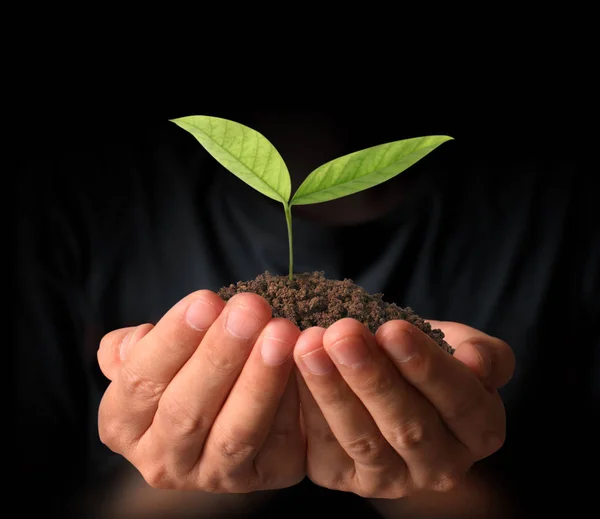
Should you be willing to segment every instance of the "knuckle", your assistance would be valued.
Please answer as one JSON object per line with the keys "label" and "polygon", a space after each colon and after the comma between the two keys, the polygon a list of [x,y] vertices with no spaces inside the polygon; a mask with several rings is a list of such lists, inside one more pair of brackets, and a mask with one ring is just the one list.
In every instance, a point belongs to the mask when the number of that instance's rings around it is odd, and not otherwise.
{"label": "knuckle", "polygon": [[390,395],[393,391],[395,386],[393,378],[388,374],[384,374],[378,373],[365,379],[361,385],[360,390],[366,398],[383,397]]}
{"label": "knuckle", "polygon": [[444,493],[452,491],[458,487],[462,479],[457,473],[451,472],[442,472],[435,478],[431,485],[431,490]]}
{"label": "knuckle", "polygon": [[322,427],[311,429],[309,438],[309,442],[313,442],[318,445],[331,446],[338,444],[338,440],[332,431],[330,427],[324,426],[326,427]]}
{"label": "knuckle", "polygon": [[199,481],[199,487],[202,491],[210,493],[231,493],[239,490],[232,482],[230,478],[226,478],[219,471],[213,471],[202,476]]}
{"label": "knuckle", "polygon": [[221,477],[216,473],[211,473],[209,474],[205,474],[198,478],[198,486],[199,490],[209,493],[220,493],[224,492],[221,481]]}
{"label": "knuckle", "polygon": [[154,402],[158,400],[166,387],[166,384],[154,381],[142,373],[137,369],[133,367],[131,363],[124,363],[120,375],[120,381],[123,389],[126,393],[134,396],[139,399],[149,402]]}
{"label": "knuckle", "polygon": [[213,466],[204,470],[199,476],[196,487],[208,493],[226,494],[239,493],[247,493],[261,489],[257,482],[256,471],[252,470],[248,466],[238,467],[234,470],[228,470],[223,467],[217,467]]}
{"label": "knuckle", "polygon": [[408,483],[409,473],[404,462],[397,455],[391,458],[387,456],[385,464],[378,467],[376,471],[370,470],[366,473],[363,468],[356,470],[353,479],[354,492],[365,498],[390,499],[396,499],[406,497],[412,494],[412,485]]}
{"label": "knuckle", "polygon": [[122,436],[123,427],[117,420],[99,420],[98,429],[100,441],[112,450],[116,452],[120,449],[119,440]]}
{"label": "knuckle", "polygon": [[[230,355],[226,355],[223,350],[218,347],[218,344],[209,344],[205,350],[205,357],[215,371],[220,374],[227,376],[237,372],[239,361],[236,362],[236,359]],[[241,354],[241,351],[237,352]]]}
{"label": "knuckle", "polygon": [[157,414],[163,418],[167,426],[176,432],[180,436],[189,436],[195,433],[202,428],[203,422],[200,413],[196,413],[177,399],[170,398],[168,399],[161,399],[158,406]]}
{"label": "knuckle", "polygon": [[128,444],[126,439],[131,437],[131,433],[128,428],[118,417],[118,413],[114,413],[107,409],[108,405],[103,398],[99,408],[98,419],[98,435],[101,442],[111,450],[116,453],[123,454],[133,446]]}
{"label": "knuckle", "polygon": [[426,439],[426,428],[423,421],[416,419],[412,419],[407,421],[399,423],[392,429],[392,441],[394,447],[401,451],[413,451],[421,447],[424,443]]}
{"label": "knuckle", "polygon": [[348,402],[348,393],[344,390],[343,386],[338,386],[336,385],[323,391],[319,391],[319,397],[320,405],[322,405],[333,410],[337,410],[342,409],[347,406]]}
{"label": "knuckle", "polygon": [[333,472],[329,469],[325,470],[307,470],[307,477],[314,483],[319,486],[333,490],[345,492],[350,492],[363,498],[390,499],[395,499],[410,496],[408,485],[398,483],[398,478],[385,471],[374,473],[373,472],[365,473],[353,467],[352,469],[341,472]]}
{"label": "knuckle", "polygon": [[140,471],[141,475],[149,486],[155,489],[174,489],[176,486],[170,477],[166,468],[163,464],[154,464],[145,467]]}
{"label": "knuckle", "polygon": [[373,436],[369,434],[366,434],[341,442],[340,443],[349,456],[355,460],[363,462],[364,461],[373,461],[377,459],[381,456],[382,448],[382,438],[378,436]]}
{"label": "knuckle", "polygon": [[256,445],[251,439],[251,435],[244,431],[238,430],[228,433],[221,430],[215,440],[215,447],[217,451],[221,456],[230,461],[239,463],[246,460],[254,455],[257,450]]}

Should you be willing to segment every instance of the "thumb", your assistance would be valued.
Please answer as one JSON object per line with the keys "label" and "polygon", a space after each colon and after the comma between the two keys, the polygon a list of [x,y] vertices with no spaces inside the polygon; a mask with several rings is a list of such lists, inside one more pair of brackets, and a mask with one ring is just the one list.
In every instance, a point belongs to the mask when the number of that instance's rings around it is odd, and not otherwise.
{"label": "thumb", "polygon": [[97,355],[99,366],[102,372],[106,378],[112,381],[115,377],[123,362],[131,348],[135,344],[155,327],[151,324],[143,324],[136,327],[128,327],[114,330],[106,334],[101,340]]}

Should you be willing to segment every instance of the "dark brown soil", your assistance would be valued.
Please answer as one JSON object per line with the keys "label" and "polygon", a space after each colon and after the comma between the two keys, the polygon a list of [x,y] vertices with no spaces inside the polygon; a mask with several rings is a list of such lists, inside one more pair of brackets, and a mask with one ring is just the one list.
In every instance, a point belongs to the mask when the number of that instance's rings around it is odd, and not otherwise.
{"label": "dark brown soil", "polygon": [[222,288],[218,295],[226,301],[238,292],[251,292],[260,295],[271,305],[273,316],[287,318],[302,330],[314,326],[327,327],[342,318],[353,318],[365,324],[373,333],[386,321],[399,319],[406,320],[426,333],[442,348],[452,354],[454,350],[445,342],[443,331],[433,328],[408,307],[402,308],[393,303],[384,302],[382,294],[370,294],[347,278],[343,281],[327,279],[322,271],[297,275],[291,280],[286,276],[275,276],[266,271],[253,280],[240,282]]}

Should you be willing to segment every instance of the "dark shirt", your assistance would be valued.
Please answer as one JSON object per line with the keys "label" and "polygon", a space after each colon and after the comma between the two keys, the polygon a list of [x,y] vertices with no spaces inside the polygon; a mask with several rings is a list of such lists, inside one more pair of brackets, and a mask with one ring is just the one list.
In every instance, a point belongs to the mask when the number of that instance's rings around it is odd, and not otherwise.
{"label": "dark shirt", "polygon": [[[178,300],[198,288],[213,289],[265,272],[286,273],[288,262],[286,227],[282,207],[262,196],[224,170],[188,135],[166,121],[132,138],[128,135],[81,148],[63,141],[46,156],[28,161],[19,184],[16,374],[18,410],[16,425],[20,479],[32,495],[31,507],[42,505],[49,513],[89,487],[110,484],[123,461],[100,443],[97,432],[97,408],[107,384],[97,365],[96,353],[101,336],[113,329],[156,321]],[[358,225],[330,227],[298,218],[294,220],[295,271],[323,271],[332,279],[350,278],[366,289],[429,318],[462,322],[505,340],[514,350],[518,364],[512,381],[501,391],[507,409],[508,431],[505,447],[478,465],[490,474],[523,511],[539,513],[579,507],[592,499],[587,461],[596,449],[599,394],[599,351],[600,237],[597,213],[592,212],[590,187],[572,157],[519,156],[512,162],[479,156],[469,158],[458,141],[439,160],[424,161],[399,177],[410,193],[402,205],[377,220]],[[360,510],[363,500],[355,495],[323,490],[306,481],[294,488],[281,491],[275,503],[319,517],[315,499],[333,503],[338,513]]]}

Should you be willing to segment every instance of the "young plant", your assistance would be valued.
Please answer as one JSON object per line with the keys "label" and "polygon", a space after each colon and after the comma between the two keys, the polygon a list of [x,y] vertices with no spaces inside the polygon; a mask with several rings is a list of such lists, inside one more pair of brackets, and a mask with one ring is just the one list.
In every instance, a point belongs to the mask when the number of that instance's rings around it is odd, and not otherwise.
{"label": "young plant", "polygon": [[287,225],[289,248],[289,280],[293,279],[293,243],[291,206],[326,202],[362,191],[387,181],[405,170],[452,137],[446,136],[429,136],[407,139],[378,145],[337,158],[318,167],[304,181],[291,198],[291,179],[285,162],[270,141],[258,132],[237,122],[210,116],[191,116],[170,120],[193,135],[214,158],[233,174],[264,195],[282,203]]}

